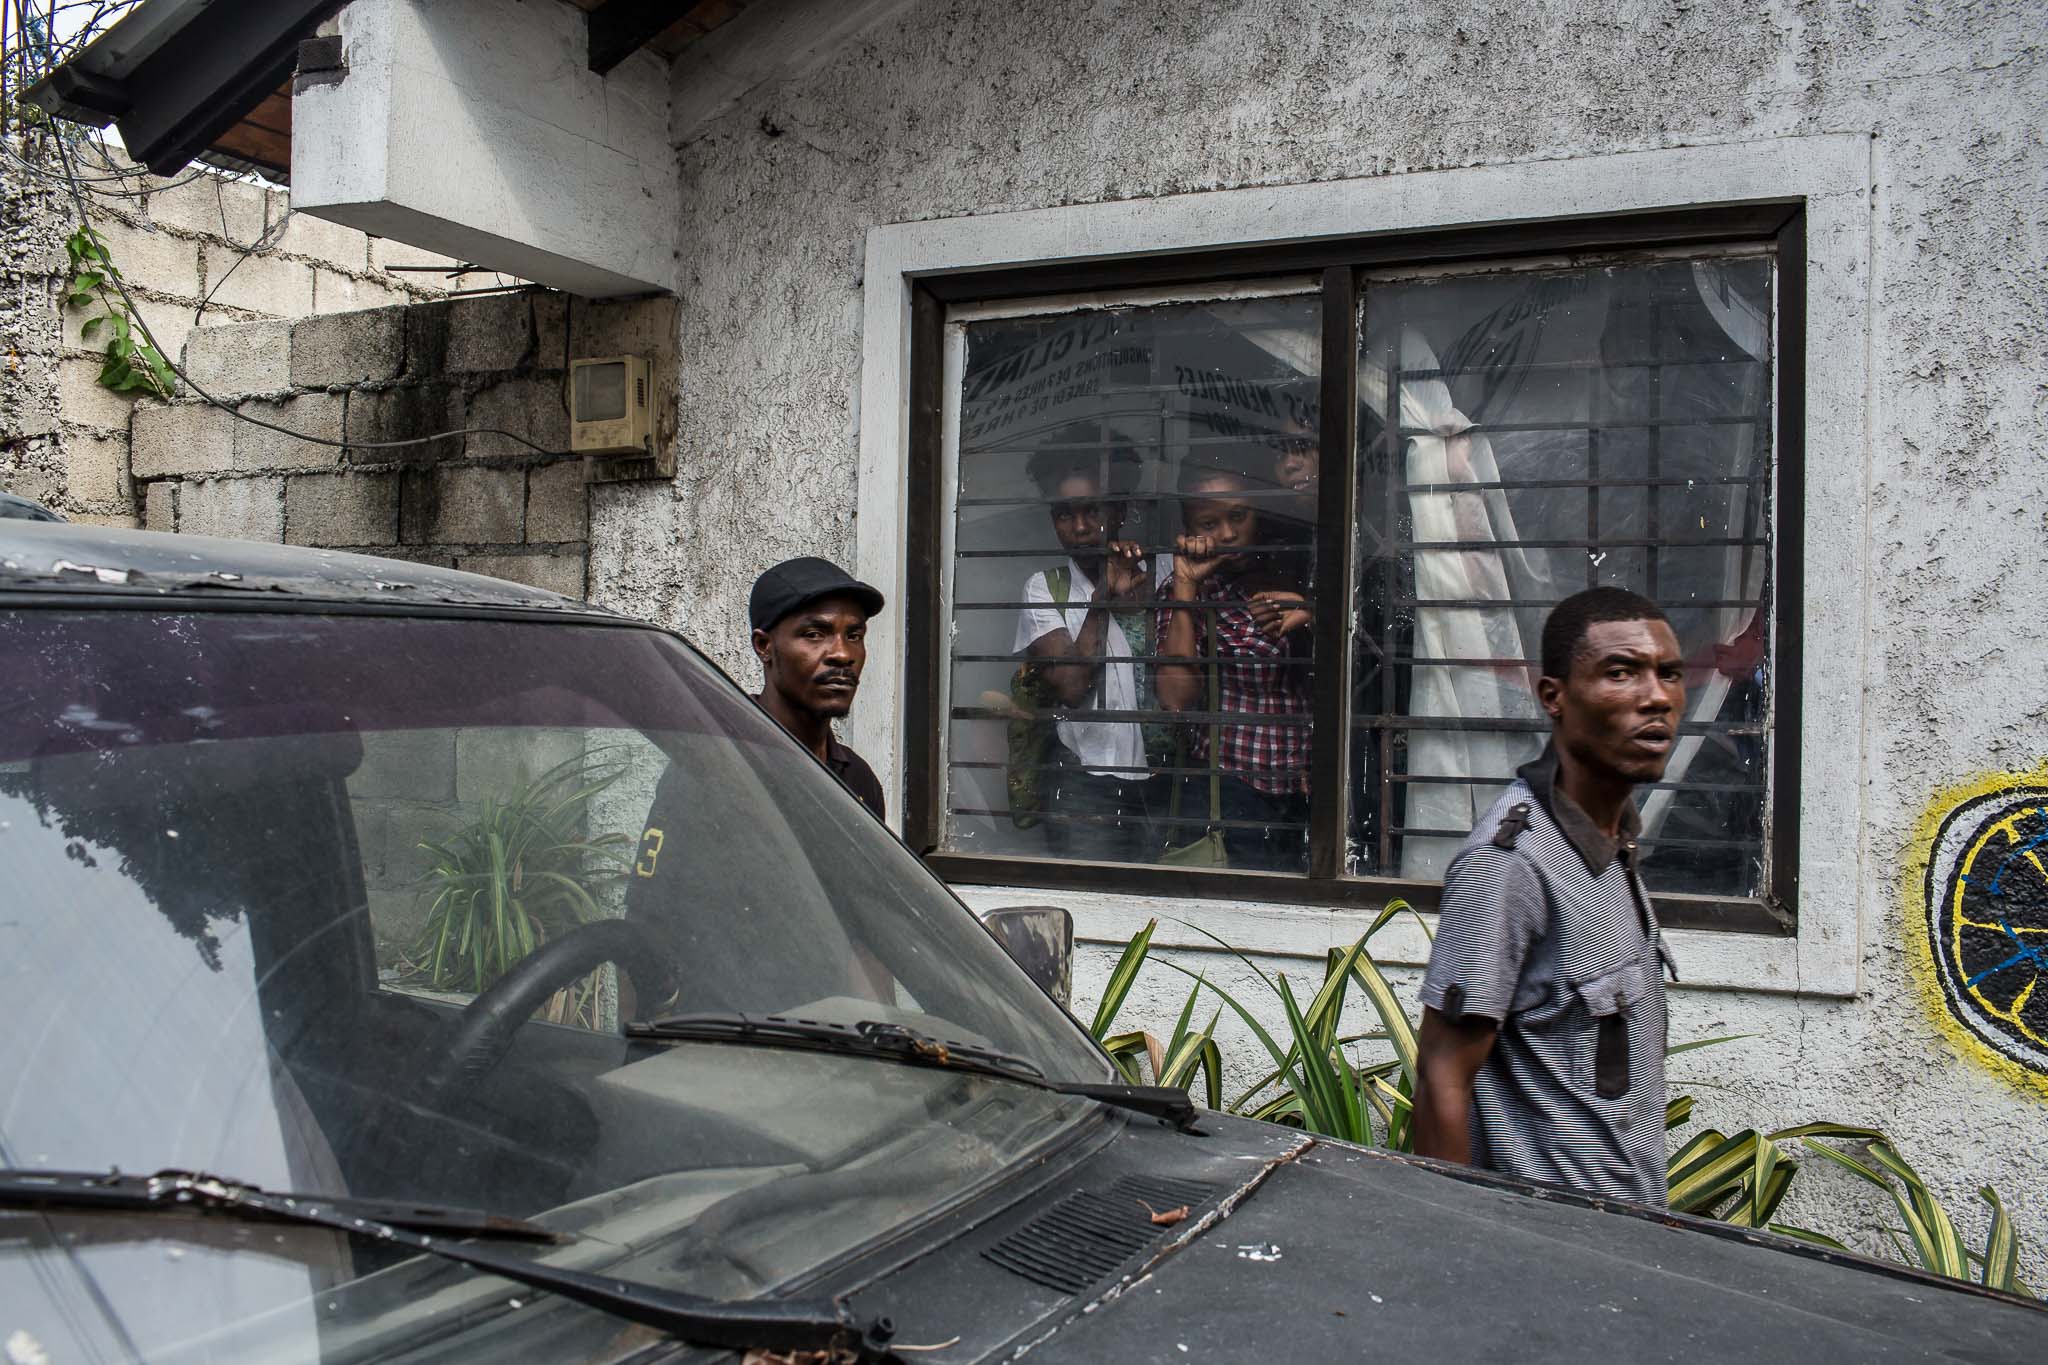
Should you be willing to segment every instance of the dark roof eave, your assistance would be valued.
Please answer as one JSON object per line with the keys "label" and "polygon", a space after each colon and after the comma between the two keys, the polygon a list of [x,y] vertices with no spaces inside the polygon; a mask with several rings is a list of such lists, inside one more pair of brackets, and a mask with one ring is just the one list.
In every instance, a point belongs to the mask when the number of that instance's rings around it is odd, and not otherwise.
{"label": "dark roof eave", "polygon": [[128,153],[159,176],[175,175],[291,76],[296,64],[297,45],[342,8],[347,0],[217,0],[208,6],[179,3],[139,6],[72,58],[32,86],[25,97],[54,116],[97,127],[116,122]]}

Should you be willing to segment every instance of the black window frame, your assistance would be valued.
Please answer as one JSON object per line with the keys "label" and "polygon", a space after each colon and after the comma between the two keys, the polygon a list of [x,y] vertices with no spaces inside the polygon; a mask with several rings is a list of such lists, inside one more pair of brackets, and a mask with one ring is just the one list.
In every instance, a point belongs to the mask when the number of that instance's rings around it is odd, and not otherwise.
{"label": "black window frame", "polygon": [[911,277],[902,723],[904,837],[948,883],[1372,909],[1397,896],[1427,911],[1439,901],[1440,882],[1347,874],[1344,865],[1350,808],[1352,649],[1338,649],[1314,671],[1312,719],[1316,735],[1340,738],[1315,745],[1310,776],[1311,797],[1307,875],[1057,860],[941,851],[946,807],[942,755],[949,616],[944,598],[944,345],[949,308],[1095,292],[1230,285],[1308,275],[1318,279],[1322,305],[1322,450],[1316,580],[1342,589],[1318,592],[1312,605],[1316,639],[1350,640],[1355,605],[1353,497],[1360,471],[1356,424],[1360,297],[1365,272],[1591,253],[1744,245],[1773,248],[1776,273],[1773,402],[1774,435],[1767,556],[1771,601],[1772,744],[1768,777],[1764,889],[1756,899],[1667,893],[1653,896],[1665,925],[1787,937],[1796,933],[1801,702],[1807,213],[1803,198],[1246,246],[1141,256],[956,271]]}

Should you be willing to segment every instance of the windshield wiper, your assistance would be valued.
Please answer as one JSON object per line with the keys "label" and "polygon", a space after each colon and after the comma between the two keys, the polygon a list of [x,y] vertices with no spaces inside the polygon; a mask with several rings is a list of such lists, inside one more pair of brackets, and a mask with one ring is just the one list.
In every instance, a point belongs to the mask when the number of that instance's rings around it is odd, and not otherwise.
{"label": "windshield wiper", "polygon": [[[399,1245],[450,1260],[661,1330],[690,1343],[740,1350],[849,1352],[861,1362],[892,1361],[887,1345],[895,1330],[886,1316],[859,1323],[843,1305],[831,1301],[769,1300],[730,1303],[526,1259],[478,1242],[513,1241],[560,1243],[575,1240],[527,1221],[466,1209],[275,1192],[209,1174],[169,1170],[147,1175],[0,1169],[0,1209],[137,1213],[212,1213],[230,1217],[322,1227]],[[476,1242],[446,1240],[450,1233]]]}
{"label": "windshield wiper", "polygon": [[157,1209],[226,1212],[249,1219],[297,1223],[307,1221],[300,1210],[316,1206],[348,1221],[351,1231],[360,1220],[423,1233],[554,1243],[569,1240],[539,1224],[460,1207],[364,1200],[358,1198],[269,1191],[205,1174],[166,1170],[150,1176],[127,1175],[116,1171],[101,1173],[0,1169],[0,1207],[82,1211],[136,1212]]}
{"label": "windshield wiper", "polygon": [[1010,1081],[1056,1094],[1086,1098],[1154,1117],[1187,1133],[1197,1134],[1195,1106],[1186,1092],[1177,1088],[1053,1080],[1029,1060],[975,1045],[938,1039],[896,1023],[871,1020],[850,1024],[773,1015],[751,1015],[735,1011],[684,1013],[626,1023],[623,1030],[628,1037],[664,1041],[728,1042],[759,1046],[836,1053],[965,1072]]}

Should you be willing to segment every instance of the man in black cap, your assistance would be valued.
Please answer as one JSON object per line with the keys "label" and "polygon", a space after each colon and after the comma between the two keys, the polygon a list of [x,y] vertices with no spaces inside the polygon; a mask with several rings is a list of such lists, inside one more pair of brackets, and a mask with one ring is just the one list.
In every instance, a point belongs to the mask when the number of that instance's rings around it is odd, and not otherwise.
{"label": "man in black cap", "polygon": [[[627,917],[650,931],[674,971],[675,996],[663,1001],[640,1001],[629,978],[620,996],[623,1018],[678,1008],[772,1012],[838,993],[886,1002],[894,999],[889,973],[823,906],[795,896],[768,909],[728,906],[729,914],[700,913],[706,882],[717,885],[721,858],[750,845],[745,831],[730,829],[729,816],[684,762],[671,761],[657,784],[627,889]],[[831,722],[849,712],[866,659],[865,623],[883,607],[883,595],[822,558],[786,560],[759,576],[748,601],[752,643],[765,677],[756,703],[825,765],[877,818],[886,816],[883,788],[869,765],[832,735]],[[757,967],[736,978],[726,967],[744,959]]]}
{"label": "man in black cap", "polygon": [[879,818],[887,818],[883,786],[865,760],[834,737],[831,722],[849,713],[866,660],[866,621],[884,608],[883,594],[820,557],[800,557],[779,563],[757,578],[749,598],[752,646],[762,666],[765,686],[755,701],[833,772]]}

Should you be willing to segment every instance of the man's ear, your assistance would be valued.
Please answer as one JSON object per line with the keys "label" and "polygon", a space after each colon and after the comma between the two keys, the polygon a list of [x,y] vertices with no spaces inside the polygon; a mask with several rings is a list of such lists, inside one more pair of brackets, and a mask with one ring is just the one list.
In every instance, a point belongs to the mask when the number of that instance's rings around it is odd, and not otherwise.
{"label": "man's ear", "polygon": [[1545,713],[1554,720],[1561,716],[1564,681],[1547,675],[1539,678],[1537,685],[1537,697]]}
{"label": "man's ear", "polygon": [[755,627],[751,633],[751,643],[758,660],[766,667],[772,650],[772,643],[769,631]]}

